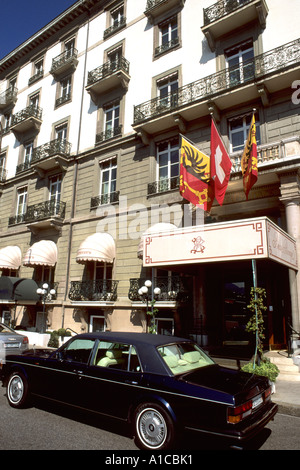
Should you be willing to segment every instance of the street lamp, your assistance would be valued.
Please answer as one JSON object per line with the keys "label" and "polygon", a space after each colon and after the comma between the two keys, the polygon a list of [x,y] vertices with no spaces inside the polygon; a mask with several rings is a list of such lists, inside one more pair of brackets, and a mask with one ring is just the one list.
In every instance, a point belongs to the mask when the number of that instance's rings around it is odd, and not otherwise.
{"label": "street lamp", "polygon": [[44,283],[42,287],[43,288],[38,288],[36,291],[39,296],[41,296],[41,299],[43,303],[43,314],[42,329],[42,333],[44,333],[45,327],[45,321],[44,323],[45,317],[45,305],[46,301],[51,301],[53,296],[57,295],[55,289],[50,289],[49,285],[46,283]]}
{"label": "street lamp", "polygon": [[[162,290],[158,287],[153,288],[152,283],[150,280],[146,280],[144,284],[138,291],[138,293],[143,300],[144,298],[146,302],[147,312],[148,315],[148,309],[149,299],[151,299],[151,316],[152,330],[154,333],[155,329],[154,304],[155,300],[160,294]],[[149,292],[150,287],[151,288],[151,292],[149,294]]]}

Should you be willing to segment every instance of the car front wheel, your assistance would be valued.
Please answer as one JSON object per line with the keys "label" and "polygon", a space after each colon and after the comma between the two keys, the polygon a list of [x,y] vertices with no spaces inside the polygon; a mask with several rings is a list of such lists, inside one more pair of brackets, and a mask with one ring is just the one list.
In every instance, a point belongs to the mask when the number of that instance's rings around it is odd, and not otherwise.
{"label": "car front wheel", "polygon": [[136,443],[139,448],[144,449],[160,450],[172,448],[174,443],[175,433],[174,424],[170,416],[163,408],[163,407],[157,404],[146,403],[141,405],[136,409],[135,416],[135,433]]}
{"label": "car front wheel", "polygon": [[29,392],[27,380],[23,374],[18,372],[13,372],[9,378],[7,385],[7,398],[10,405],[15,408],[21,408],[25,407],[28,403],[29,399]]}

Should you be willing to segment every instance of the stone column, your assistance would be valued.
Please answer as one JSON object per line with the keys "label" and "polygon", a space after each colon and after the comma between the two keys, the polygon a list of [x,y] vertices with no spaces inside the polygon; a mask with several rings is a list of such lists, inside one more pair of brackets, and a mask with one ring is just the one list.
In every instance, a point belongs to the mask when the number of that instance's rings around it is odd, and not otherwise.
{"label": "stone column", "polygon": [[[299,175],[297,170],[293,170],[279,174],[281,184],[280,188],[281,192],[281,202],[285,205],[286,223],[287,225],[286,230],[296,241],[296,246],[298,263],[299,269],[300,267],[300,184]],[[290,290],[292,313],[292,326],[296,331],[300,331],[300,314],[299,310],[300,302],[300,270],[296,271],[289,269]]]}

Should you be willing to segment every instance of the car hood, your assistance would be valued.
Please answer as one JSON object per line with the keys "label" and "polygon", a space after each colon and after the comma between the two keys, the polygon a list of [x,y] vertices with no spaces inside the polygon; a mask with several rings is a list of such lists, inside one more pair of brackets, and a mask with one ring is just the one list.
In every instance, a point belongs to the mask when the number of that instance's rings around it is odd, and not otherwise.
{"label": "car hood", "polygon": [[212,365],[185,374],[181,376],[180,380],[184,381],[192,385],[196,385],[227,394],[236,396],[240,396],[241,399],[251,398],[264,390],[268,387],[268,380],[266,377],[262,377],[237,370],[232,369],[219,366],[220,365]]}

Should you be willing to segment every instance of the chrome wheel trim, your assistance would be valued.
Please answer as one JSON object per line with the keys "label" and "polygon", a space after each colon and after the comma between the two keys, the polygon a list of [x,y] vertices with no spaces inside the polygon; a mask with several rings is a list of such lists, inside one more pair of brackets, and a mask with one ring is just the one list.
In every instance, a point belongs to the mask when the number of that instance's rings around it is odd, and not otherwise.
{"label": "chrome wheel trim", "polygon": [[24,394],[24,384],[22,379],[18,375],[11,377],[8,387],[8,391],[9,399],[13,404],[17,404],[21,401]]}
{"label": "chrome wheel trim", "polygon": [[154,449],[160,448],[165,443],[167,436],[168,431],[166,422],[164,418],[161,413],[154,408],[146,408],[140,412],[137,418],[137,432],[140,440],[143,444],[149,448]]}

